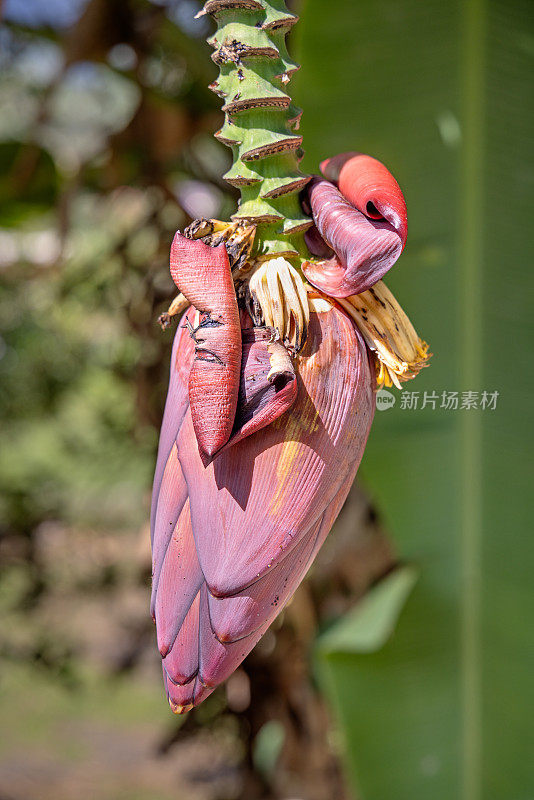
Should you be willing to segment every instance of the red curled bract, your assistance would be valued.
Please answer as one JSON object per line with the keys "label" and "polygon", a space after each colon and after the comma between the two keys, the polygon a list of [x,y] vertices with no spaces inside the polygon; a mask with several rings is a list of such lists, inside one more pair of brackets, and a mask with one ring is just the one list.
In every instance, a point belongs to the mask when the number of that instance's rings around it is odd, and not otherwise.
{"label": "red curled bract", "polygon": [[[322,163],[321,168],[326,177],[338,182],[339,189],[328,180],[316,178],[308,185],[308,197],[316,227],[325,242],[334,252],[334,257],[318,263],[309,262],[304,265],[304,271],[310,283],[332,297],[345,297],[365,291],[382,278],[400,256],[406,240],[407,230],[406,206],[400,187],[384,165],[375,159],[362,154],[349,153],[337,156]],[[314,242],[310,243],[315,254],[321,253]]]}
{"label": "red curled bract", "polygon": [[200,451],[209,458],[222,448],[230,438],[234,424],[238,396],[241,358],[241,330],[236,297],[227,253],[224,243],[212,248],[199,240],[191,240],[177,233],[172,244],[170,260],[171,275],[178,288],[200,313],[200,322],[195,326],[187,319],[191,337],[195,346],[195,355],[189,378],[189,398],[193,426]]}
{"label": "red curled bract", "polygon": [[400,235],[403,247],[406,241],[408,228],[406,203],[400,186],[384,164],[371,156],[355,152],[349,152],[324,160],[319,166],[325,178],[337,184],[342,195],[357,209],[371,219],[386,219]]}
{"label": "red curled bract", "polygon": [[278,341],[274,341],[275,331],[270,328],[260,328],[244,327],[242,331],[243,346],[239,395],[233,433],[224,449],[231,447],[252,434],[271,424],[292,406],[297,396],[297,382],[294,367],[284,346]]}

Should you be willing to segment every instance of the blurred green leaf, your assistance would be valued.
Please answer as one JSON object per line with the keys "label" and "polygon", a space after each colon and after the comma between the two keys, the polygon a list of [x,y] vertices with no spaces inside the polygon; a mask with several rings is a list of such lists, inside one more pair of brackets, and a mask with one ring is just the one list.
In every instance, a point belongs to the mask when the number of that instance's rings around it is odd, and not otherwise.
{"label": "blurred green leaf", "polygon": [[[526,430],[534,382],[522,344],[532,337],[532,271],[527,254],[532,252],[533,195],[531,58],[534,35],[530,4],[505,0],[436,1],[388,0],[372,4],[307,0],[299,27],[301,68],[295,100],[304,109],[303,128],[307,171],[316,171],[321,158],[352,149],[371,153],[387,163],[405,191],[411,223],[406,252],[386,280],[435,354],[430,367],[404,390],[420,392],[418,410],[403,409],[398,394],[395,408],[377,415],[361,470],[404,559],[419,566],[421,575],[390,639],[376,653],[328,653],[322,675],[344,733],[349,773],[364,800],[451,800],[527,800],[534,786],[531,713],[526,699],[532,695],[532,625],[532,570],[531,515],[525,498],[530,495],[531,434]],[[440,409],[442,393],[453,391],[499,392],[496,411]],[[421,408],[424,392],[437,394],[437,409]]]}
{"label": "blurred green leaf", "polygon": [[0,143],[0,194],[2,201],[0,208],[0,225],[14,227],[25,223],[37,214],[50,210],[50,205],[57,200],[58,181],[56,168],[52,157],[43,149],[36,145],[12,141]]}
{"label": "blurred green leaf", "polygon": [[413,567],[407,566],[393,571],[372,588],[361,602],[320,636],[317,641],[317,649],[324,655],[337,652],[350,653],[366,653],[376,651],[386,643],[392,633],[405,602],[417,579],[417,572]]}
{"label": "blurred green leaf", "polygon": [[255,768],[268,780],[272,777],[285,741],[285,734],[283,726],[278,720],[271,720],[262,726],[255,738],[253,748],[253,760]]}

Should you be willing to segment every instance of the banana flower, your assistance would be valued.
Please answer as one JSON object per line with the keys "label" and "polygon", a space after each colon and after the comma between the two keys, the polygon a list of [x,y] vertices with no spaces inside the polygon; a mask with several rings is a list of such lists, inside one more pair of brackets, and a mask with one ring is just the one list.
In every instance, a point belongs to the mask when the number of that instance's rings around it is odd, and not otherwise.
{"label": "banana flower", "polygon": [[302,138],[296,132],[300,113],[292,105],[285,88],[295,67],[286,53],[284,37],[296,20],[279,0],[207,0],[202,13],[214,14],[219,30],[211,40],[221,75],[211,88],[224,98],[225,124],[216,136],[234,149],[234,165],[224,178],[242,190],[242,200],[233,221],[199,220],[175,236],[171,250],[171,274],[180,292],[161,322],[183,313],[174,339],[168,388],[154,479],[151,516],[153,571],[151,611],[155,622],[166,690],[172,710],[182,714],[200,703],[237,668],[290,599],[309,568],[342,507],[360,464],[374,414],[376,386],[396,384],[413,377],[427,360],[427,349],[381,279],[399,257],[407,236],[406,206],[399,186],[381,162],[359,153],[348,153],[322,162],[323,177],[310,180],[297,169]]}
{"label": "banana flower", "polygon": [[[360,331],[349,314],[331,298],[339,288],[330,286],[329,265],[314,264],[314,283],[323,289],[323,295],[304,285],[296,273],[280,277],[273,259],[254,274],[269,270],[260,294],[270,325],[255,325],[252,316],[238,306],[226,244],[212,246],[177,233],[171,250],[171,274],[190,306],[176,333],[171,360],[170,383],[161,432],[153,494],[152,521],[153,573],[152,607],[168,696],[172,709],[183,713],[199,703],[233,672],[270,625],[300,583],[339,513],[359,466],[374,413],[375,363]],[[335,252],[339,270],[344,270],[342,295],[354,285],[370,290],[376,262],[384,264],[383,231],[396,236],[394,224],[372,217],[366,243],[376,260],[368,256],[358,266],[349,256],[360,244],[361,230],[348,228],[343,247],[331,232],[337,216],[365,213],[355,209],[331,183],[323,182],[311,186],[310,199],[315,223]],[[308,306],[302,315],[307,339],[296,358],[291,358],[286,344],[293,320],[291,303]],[[404,202],[390,211],[405,219]],[[382,194],[374,195],[373,207],[381,207]],[[330,191],[324,204],[318,188]]]}

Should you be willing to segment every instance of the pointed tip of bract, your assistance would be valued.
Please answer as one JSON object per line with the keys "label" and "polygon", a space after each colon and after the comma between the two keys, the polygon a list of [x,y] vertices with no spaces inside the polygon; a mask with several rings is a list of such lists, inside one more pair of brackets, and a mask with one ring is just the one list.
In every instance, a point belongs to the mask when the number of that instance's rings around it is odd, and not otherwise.
{"label": "pointed tip of bract", "polygon": [[166,658],[170,651],[172,646],[171,644],[163,643],[158,642],[158,648],[161,658],[164,659]]}
{"label": "pointed tip of bract", "polygon": [[213,461],[216,453],[211,454],[203,452],[199,446],[199,452],[204,468],[207,469]]}
{"label": "pointed tip of bract", "polygon": [[217,687],[205,685],[196,674],[187,684],[176,684],[172,681],[164,670],[163,675],[164,684],[170,708],[174,714],[183,715],[202,703],[213,691]]}
{"label": "pointed tip of bract", "polygon": [[194,705],[191,703],[183,705],[179,705],[175,703],[169,698],[169,704],[171,709],[173,713],[178,715],[182,715],[190,711],[194,708]]}
{"label": "pointed tip of bract", "polygon": [[208,466],[215,456],[224,446],[228,440],[228,436],[227,431],[223,431],[218,428],[211,429],[206,423],[205,415],[201,420],[192,418],[195,435],[199,453],[205,466]]}
{"label": "pointed tip of bract", "polygon": [[226,443],[226,439],[222,444],[219,442],[215,443],[210,441],[206,442],[204,437],[195,431],[197,438],[198,450],[203,463],[205,467],[208,467],[218,453]]}

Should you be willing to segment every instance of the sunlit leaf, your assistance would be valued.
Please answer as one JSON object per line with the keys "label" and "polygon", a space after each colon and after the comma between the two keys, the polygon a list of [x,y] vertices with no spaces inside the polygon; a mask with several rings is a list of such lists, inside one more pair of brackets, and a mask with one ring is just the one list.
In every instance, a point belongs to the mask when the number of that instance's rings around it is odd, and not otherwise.
{"label": "sunlit leaf", "polygon": [[395,570],[373,587],[361,602],[318,638],[317,647],[320,654],[326,656],[332,653],[369,653],[380,649],[390,637],[406,600],[414,585],[417,578],[417,571],[412,567],[406,566]]}
{"label": "sunlit leaf", "polygon": [[[372,153],[389,166],[406,192],[410,231],[405,252],[387,280],[434,353],[432,364],[404,392],[419,391],[417,410],[409,410],[398,394],[395,407],[377,415],[361,471],[402,557],[418,565],[421,575],[398,621],[394,635],[377,652],[329,654],[330,679],[325,683],[344,733],[349,774],[365,800],[451,800],[506,800],[529,797],[534,785],[530,709],[532,666],[525,657],[531,607],[530,518],[525,499],[530,493],[527,423],[533,387],[520,346],[531,330],[532,269],[527,254],[532,253],[532,95],[529,88],[533,34],[529,3],[503,0],[470,0],[464,3],[406,0],[366,4],[343,0],[328,4],[310,0],[303,7],[297,101],[305,110],[302,126],[308,170],[316,170],[320,159],[349,149]],[[474,392],[480,407],[483,392],[499,392],[496,409],[440,409],[443,392]]]}

